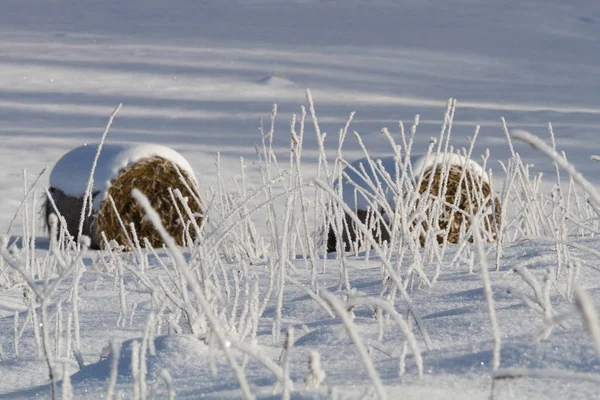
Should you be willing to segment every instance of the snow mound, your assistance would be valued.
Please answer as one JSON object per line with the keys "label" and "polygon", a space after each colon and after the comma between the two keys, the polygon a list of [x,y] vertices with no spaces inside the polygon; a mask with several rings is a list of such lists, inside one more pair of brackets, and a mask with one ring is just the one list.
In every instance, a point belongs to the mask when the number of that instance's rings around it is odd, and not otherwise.
{"label": "snow mound", "polygon": [[342,327],[327,327],[319,327],[300,337],[295,341],[294,346],[299,347],[316,347],[326,345],[351,345],[351,341]]}
{"label": "snow mound", "polygon": [[440,165],[457,165],[462,167],[465,166],[471,172],[478,176],[482,177],[483,181],[489,184],[489,177],[486,171],[478,163],[459,154],[449,153],[445,154],[441,153],[438,155],[434,154],[426,155],[417,160],[413,165],[413,170],[416,177],[418,177],[430,167],[431,167],[435,164]]}
{"label": "snow mound", "polygon": [[261,84],[265,86],[277,88],[296,86],[294,82],[288,79],[281,75],[275,74],[264,78],[257,81],[257,83]]}
{"label": "snow mound", "polygon": [[[194,176],[191,166],[185,158],[174,150],[164,146],[153,144],[104,144],[101,151],[94,173],[92,192],[100,192],[95,198],[95,207],[99,206],[100,202],[104,199],[111,182],[117,177],[122,169],[142,159],[156,156],[160,156],[173,162],[193,180]],[[87,144],[76,148],[63,155],[55,165],[50,175],[50,185],[59,189],[68,195],[76,197],[82,197],[86,190],[93,163],[99,144]]]}
{"label": "snow mound", "polygon": [[[208,349],[204,343],[188,335],[157,336],[154,341],[155,355],[147,354],[146,363],[149,379],[156,379],[162,369],[166,369],[175,377],[196,372],[206,364]],[[86,366],[71,376],[72,383],[81,383],[98,380],[102,381],[107,380],[110,375],[111,365],[111,356],[107,353],[107,357]],[[132,353],[134,341],[141,342],[141,338],[127,340],[122,343],[119,355],[118,369],[118,382],[128,382],[132,376]]]}

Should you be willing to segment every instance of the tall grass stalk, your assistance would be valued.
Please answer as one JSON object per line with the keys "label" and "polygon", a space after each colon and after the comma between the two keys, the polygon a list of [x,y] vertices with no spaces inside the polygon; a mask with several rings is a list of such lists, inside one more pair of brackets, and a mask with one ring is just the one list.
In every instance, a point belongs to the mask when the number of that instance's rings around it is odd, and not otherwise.
{"label": "tall grass stalk", "polygon": [[378,307],[387,312],[398,325],[405,338],[406,341],[414,355],[417,366],[418,375],[423,376],[423,361],[420,349],[418,345],[417,341],[408,324],[394,308],[392,304],[382,299],[374,298],[368,298],[364,297],[358,298],[350,298],[348,302],[348,306],[365,305]]}
{"label": "tall grass stalk", "polygon": [[479,216],[473,216],[471,226],[473,230],[474,241],[476,245],[484,291],[485,296],[488,308],[488,312],[491,326],[494,343],[493,349],[492,366],[492,370],[495,371],[499,369],[500,365],[501,335],[497,319],[494,303],[491,281],[489,275],[489,268],[483,244],[483,241],[479,227],[480,223]]}
{"label": "tall grass stalk", "polygon": [[600,322],[598,313],[590,296],[580,285],[576,285],[574,290],[575,296],[575,304],[584,322],[588,332],[590,335],[597,355],[600,359]]}
{"label": "tall grass stalk", "polygon": [[186,279],[188,284],[191,288],[201,309],[206,316],[213,331],[217,338],[218,342],[237,378],[243,395],[245,399],[254,399],[244,373],[237,363],[229,349],[230,343],[226,338],[217,317],[213,314],[210,305],[203,293],[202,289],[196,280],[175,241],[168,233],[162,224],[160,217],[150,204],[149,200],[138,190],[134,189],[131,194],[145,212],[147,216],[159,233],[162,239],[171,253],[181,273]]}
{"label": "tall grass stalk", "polygon": [[93,198],[92,194],[94,179],[94,174],[97,164],[104,142],[116,115],[122,107],[122,103],[120,103],[110,115],[106,126],[98,146],[91,168],[89,177],[83,199],[81,212],[77,234],[77,238],[81,237],[83,230],[84,220],[91,215],[93,210]]}
{"label": "tall grass stalk", "polygon": [[324,290],[322,290],[320,294],[331,306],[339,316],[348,334],[355,346],[357,350],[378,397],[383,400],[387,399],[387,393],[368,353],[368,351],[359,334],[356,327],[342,302],[334,295]]}
{"label": "tall grass stalk", "polygon": [[394,282],[397,288],[401,293],[404,300],[409,308],[411,313],[417,324],[427,344],[428,348],[431,348],[432,346],[429,336],[421,319],[415,308],[413,303],[400,278],[395,272],[392,266],[385,256],[381,248],[368,229],[360,220],[356,214],[344,202],[327,184],[315,178],[314,183],[325,191],[353,220],[356,226],[370,243],[374,250],[380,257],[387,272]]}
{"label": "tall grass stalk", "polygon": [[105,397],[107,400],[112,400],[114,395],[117,381],[118,371],[118,366],[120,354],[120,343],[113,338],[110,342],[110,371],[109,382]]}

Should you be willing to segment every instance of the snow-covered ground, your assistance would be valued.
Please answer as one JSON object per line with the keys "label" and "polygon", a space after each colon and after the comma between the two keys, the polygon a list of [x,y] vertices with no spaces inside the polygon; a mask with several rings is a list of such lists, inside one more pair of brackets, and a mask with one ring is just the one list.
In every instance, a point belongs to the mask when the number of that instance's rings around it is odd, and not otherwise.
{"label": "snow-covered ground", "polygon": [[[504,116],[510,129],[523,128],[549,141],[548,122],[553,123],[557,147],[595,185],[600,165],[588,159],[600,150],[595,144],[600,117],[600,5],[593,1],[401,1],[235,0],[231,1],[87,0],[4,0],[0,14],[0,231],[15,238],[27,232],[23,225],[24,169],[28,186],[46,166],[51,168],[64,153],[85,143],[98,142],[112,109],[123,102],[107,137],[107,143],[157,143],[171,147],[188,159],[206,196],[220,185],[214,162],[220,152],[220,169],[227,191],[235,192],[234,178],[240,183],[240,158],[244,157],[246,185],[259,189],[262,181],[255,145],[261,146],[259,118],[269,131],[272,104],[278,104],[273,147],[282,168],[289,166],[290,118],[307,105],[305,89],[310,87],[330,164],[337,153],[338,131],[344,127],[350,113],[356,111],[343,147],[344,158],[349,161],[365,156],[352,132],[357,131],[372,157],[391,157],[390,144],[380,131],[386,126],[399,142],[399,120],[409,129],[416,113],[420,115],[413,153],[426,153],[430,138],[440,134],[448,97],[458,98],[450,143],[457,148],[468,147],[476,125],[481,127],[472,158],[478,162],[488,148],[495,187],[502,191],[505,175],[498,162],[512,157],[500,120]],[[557,269],[557,250],[551,242],[520,240],[506,243],[499,270],[495,272],[495,249],[489,247],[490,272],[502,342],[500,366],[562,376],[558,378],[521,378],[494,381],[496,398],[593,398],[598,390],[600,362],[572,299],[563,299],[570,277],[559,275],[557,285],[545,284],[545,271]],[[432,287],[416,283],[409,293],[432,341],[429,349],[414,326],[413,330],[423,355],[424,375],[419,379],[412,352],[406,357],[406,375],[398,376],[404,336],[393,322],[384,322],[380,339],[378,321],[367,307],[356,307],[354,321],[389,397],[482,399],[492,391],[492,334],[480,274],[469,272],[469,260],[452,261],[459,250],[451,245],[441,261],[424,262],[430,279],[437,263],[442,273]],[[294,326],[296,342],[289,352],[293,398],[359,398],[376,395],[358,353],[337,314],[332,316],[296,285],[287,282],[283,293],[279,336],[271,339],[278,301],[274,293],[257,324],[257,351],[283,367],[282,346],[286,328]],[[121,306],[113,261],[104,263],[107,254],[90,252],[82,258],[86,267],[79,283],[80,348],[85,365],[81,370],[69,352],[74,398],[95,398],[107,391],[110,359],[98,361],[109,339],[123,340],[117,389],[132,398],[130,338],[142,339],[149,312],[156,307],[128,269],[125,273],[127,322],[117,324]],[[189,335],[166,335],[170,330],[165,324],[156,340],[157,352],[148,361],[150,396],[163,399],[167,394],[160,372],[168,369],[178,398],[240,398],[238,381],[220,352]],[[46,361],[38,357],[35,337],[23,297],[23,284],[0,287],[0,399],[50,396]],[[381,260],[374,254],[348,257],[349,293],[343,286],[338,260],[319,261],[318,286],[340,297],[379,297],[382,283]],[[526,265],[545,286],[559,321],[549,338],[535,340],[546,321],[522,299],[531,289],[511,269]],[[252,392],[262,398],[280,398],[283,389],[261,363],[250,361],[244,370]],[[540,192],[548,194],[554,182],[554,164],[522,142],[514,145],[533,175],[545,173]],[[301,169],[305,183],[317,175],[319,148],[311,118],[307,116]],[[594,256],[580,249],[572,258],[582,262],[576,281],[596,300],[600,284]],[[53,325],[60,307],[64,332],[72,306],[71,277],[62,282],[48,311]],[[313,391],[304,385],[310,350],[318,350],[327,379]],[[247,267],[263,296],[269,285],[269,265],[263,260]],[[49,265],[49,243],[37,223],[36,258],[41,265]],[[266,207],[252,215],[257,231],[268,241],[272,236]],[[46,170],[29,199],[29,217],[36,212],[50,173]],[[303,260],[296,260],[294,280],[306,289],[315,284]],[[154,283],[163,270],[152,256],[146,274]],[[16,356],[13,334],[15,310],[23,330]],[[588,230],[585,238],[568,239],[598,250],[600,244]],[[282,227],[286,202],[280,198],[274,205]],[[407,307],[399,295],[394,307],[406,318]],[[122,262],[136,269],[136,256],[124,254]],[[0,262],[0,283],[6,284],[7,264]],[[542,232],[538,236],[562,237],[562,233]]]}

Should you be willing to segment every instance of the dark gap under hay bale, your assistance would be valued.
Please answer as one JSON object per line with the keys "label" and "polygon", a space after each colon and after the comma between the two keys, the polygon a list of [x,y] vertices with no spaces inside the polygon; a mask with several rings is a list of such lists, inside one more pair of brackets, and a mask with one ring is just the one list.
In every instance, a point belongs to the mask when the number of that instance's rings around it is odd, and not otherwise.
{"label": "dark gap under hay bale", "polygon": [[[143,238],[147,238],[152,246],[159,247],[164,243],[150,221],[145,220],[145,214],[131,195],[132,188],[136,188],[146,195],[152,205],[161,217],[162,223],[180,246],[185,245],[184,236],[189,220],[182,204],[177,200],[184,222],[180,218],[167,189],[179,190],[183,196],[188,198],[188,203],[197,224],[201,226],[203,210],[194,198],[200,198],[196,192],[197,184],[194,177],[189,174],[190,168],[186,161],[185,168],[178,168],[188,187],[194,191],[193,195],[182,181],[171,157],[153,156],[139,158],[121,168],[109,173],[117,176],[103,184],[99,183],[105,191],[95,191],[93,195],[93,211],[91,216],[85,218],[82,233],[91,238],[91,247],[96,250],[105,246],[100,232],[105,233],[109,241],[113,240],[129,249],[129,241],[119,222],[108,196],[113,198],[118,212],[127,229],[129,237],[134,240],[129,223],[133,223],[141,245],[144,246]],[[84,196],[74,196],[55,186],[51,186],[49,191],[59,213],[66,221],[66,229],[71,236],[77,236]],[[124,158],[121,153],[134,152],[140,153],[139,147],[116,147],[111,150],[117,155],[107,156],[108,162]],[[55,211],[50,200],[46,199],[44,208],[45,221],[48,225],[49,217]],[[189,227],[189,233],[193,239],[197,234],[193,227]],[[181,156],[168,148],[167,154],[176,154],[181,164]],[[54,179],[51,174],[51,184]],[[115,170],[115,166],[109,167]]]}
{"label": "dark gap under hay bale", "polygon": [[[57,187],[50,187],[49,192],[54,202],[59,213],[64,219],[66,223],[66,230],[71,236],[76,237],[79,227],[81,212],[83,205],[83,197],[70,196]],[[97,242],[97,238],[91,226],[94,220],[92,217],[85,217],[82,229],[83,235],[89,236],[92,240],[92,248]],[[43,205],[46,228],[49,232],[49,219],[51,214],[56,214],[54,207],[50,201],[46,198]],[[95,195],[99,194],[96,191]],[[59,228],[60,230],[60,221]]]}
{"label": "dark gap under hay bale", "polygon": [[[356,213],[361,222],[370,228],[371,233],[374,239],[379,243],[390,240],[390,234],[389,227],[380,218],[376,218],[373,213],[367,210],[357,210]],[[365,243],[365,239],[361,233],[357,228],[349,214],[345,213],[342,228],[342,242],[344,245],[343,251],[351,251],[355,242],[360,247]],[[337,238],[336,231],[333,226],[330,226],[327,238],[327,253],[337,252]]]}

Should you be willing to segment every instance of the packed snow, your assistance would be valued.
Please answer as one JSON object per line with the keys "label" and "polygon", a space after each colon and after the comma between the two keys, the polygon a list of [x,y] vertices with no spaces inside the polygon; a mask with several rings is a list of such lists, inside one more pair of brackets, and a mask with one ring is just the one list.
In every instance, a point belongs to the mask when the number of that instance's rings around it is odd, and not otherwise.
{"label": "packed snow", "polygon": [[[360,399],[364,398],[459,399],[588,399],[597,397],[600,382],[599,269],[599,204],[548,157],[527,144],[508,140],[513,129],[524,129],[543,139],[597,187],[600,165],[589,158],[598,153],[600,6],[592,0],[485,2],[458,0],[404,1],[236,0],[232,1],[88,0],[4,0],[0,20],[0,229],[7,235],[0,238],[0,399],[59,398],[227,398]],[[394,174],[413,132],[411,167],[416,172],[418,155],[426,154],[433,140],[448,140],[454,151],[468,150],[477,131],[470,162],[491,168],[494,187],[507,206],[501,243],[441,244],[428,240],[422,248],[399,234],[393,243],[349,254],[324,254],[322,233],[329,228],[329,205],[336,201],[338,172],[349,165],[371,177]],[[124,103],[108,133],[94,178],[94,189],[104,189],[121,167],[150,154],[166,155],[186,171],[193,171],[209,210],[204,238],[183,248],[84,251],[74,243],[50,241],[38,213],[45,188],[51,185],[77,195],[85,191],[96,149],[111,112],[120,103]],[[354,193],[344,182],[342,200],[354,206]],[[360,184],[361,176],[346,168],[347,176]],[[395,202],[390,192],[377,201]],[[367,160],[382,167],[374,172]]]}
{"label": "packed snow", "polygon": [[99,208],[99,204],[105,199],[111,183],[123,169],[137,162],[142,159],[157,156],[164,158],[172,162],[192,179],[196,178],[188,161],[181,155],[175,151],[165,146],[153,144],[103,144],[97,160],[96,160],[99,144],[95,144],[85,144],[73,149],[61,157],[55,164],[50,173],[49,180],[50,186],[61,189],[65,194],[76,197],[83,197],[87,188],[93,166],[92,187],[92,192],[97,194],[94,199],[95,210]]}
{"label": "packed snow", "polygon": [[471,159],[469,159],[465,156],[453,153],[445,153],[435,154],[436,153],[423,156],[416,161],[413,166],[415,176],[420,176],[429,168],[439,165],[444,166],[451,165],[455,165],[465,169],[478,176],[485,182],[489,183],[490,179],[488,174],[483,166]]}

